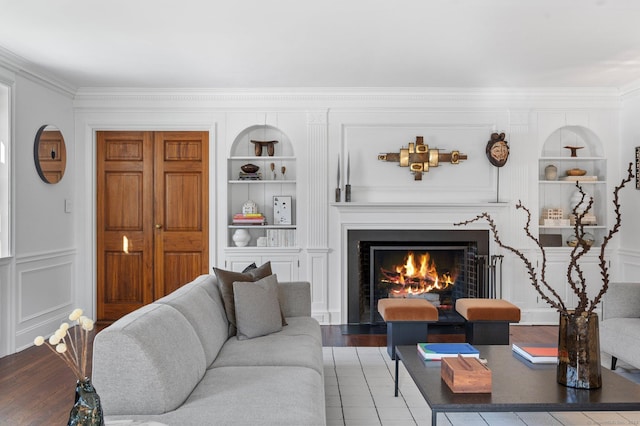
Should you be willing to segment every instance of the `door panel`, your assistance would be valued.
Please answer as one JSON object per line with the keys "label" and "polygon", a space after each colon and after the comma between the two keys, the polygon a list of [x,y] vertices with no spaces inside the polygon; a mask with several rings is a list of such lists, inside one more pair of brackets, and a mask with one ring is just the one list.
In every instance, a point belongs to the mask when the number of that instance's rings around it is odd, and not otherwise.
{"label": "door panel", "polygon": [[102,321],[112,321],[152,301],[153,266],[153,140],[150,134],[143,132],[97,132],[97,184],[97,295],[98,319]]}
{"label": "door panel", "polygon": [[159,298],[167,294],[198,276],[208,272],[208,223],[207,218],[208,196],[208,132],[155,132],[155,204],[154,208],[156,225],[155,259],[155,297]]}
{"label": "door panel", "polygon": [[175,290],[200,275],[208,272],[208,132],[113,132],[97,132],[97,278],[98,320],[112,321]]}

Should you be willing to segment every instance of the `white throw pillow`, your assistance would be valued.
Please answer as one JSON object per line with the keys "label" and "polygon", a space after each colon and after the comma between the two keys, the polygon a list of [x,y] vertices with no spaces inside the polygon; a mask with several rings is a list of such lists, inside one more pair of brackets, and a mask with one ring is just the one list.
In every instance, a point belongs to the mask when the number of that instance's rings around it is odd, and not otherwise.
{"label": "white throw pillow", "polygon": [[277,276],[274,274],[254,282],[233,282],[233,288],[235,309],[238,333],[238,340],[244,340],[265,335],[282,330],[282,323],[281,310],[278,295],[278,287]]}

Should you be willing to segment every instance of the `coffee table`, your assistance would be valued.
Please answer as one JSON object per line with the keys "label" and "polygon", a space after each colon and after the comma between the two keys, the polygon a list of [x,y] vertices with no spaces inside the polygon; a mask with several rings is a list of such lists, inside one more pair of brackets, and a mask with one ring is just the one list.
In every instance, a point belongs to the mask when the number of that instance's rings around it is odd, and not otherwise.
{"label": "coffee table", "polygon": [[425,361],[419,356],[416,345],[396,346],[395,385],[395,396],[398,396],[398,376],[399,362],[402,362],[432,411],[432,425],[436,425],[438,412],[538,412],[561,411],[640,411],[640,385],[602,367],[602,385],[600,389],[588,390],[569,388],[556,383],[556,364],[533,364],[515,355],[509,345],[484,346],[474,345],[480,352],[480,356],[487,359],[487,366],[492,370],[492,392],[483,394],[461,393],[453,393],[441,378],[440,371],[441,362]]}

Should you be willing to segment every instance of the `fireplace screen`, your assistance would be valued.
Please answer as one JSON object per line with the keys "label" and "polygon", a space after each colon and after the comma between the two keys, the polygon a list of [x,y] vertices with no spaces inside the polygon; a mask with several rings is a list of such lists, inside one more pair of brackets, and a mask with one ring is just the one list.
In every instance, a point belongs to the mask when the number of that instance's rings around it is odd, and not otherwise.
{"label": "fireplace screen", "polygon": [[451,309],[454,300],[467,295],[466,282],[468,266],[466,253],[468,247],[440,246],[436,247],[370,246],[369,298],[369,308],[371,323],[383,321],[377,310],[377,303],[380,298],[425,298],[437,307],[444,309]]}
{"label": "fireplace screen", "polygon": [[456,300],[463,297],[487,297],[486,261],[488,253],[488,233],[484,231],[433,231],[429,230],[409,231],[369,230],[365,231],[350,231],[349,284],[349,308],[348,315],[350,324],[385,324],[377,309],[378,299],[391,297],[408,298],[424,298],[439,308],[441,317],[450,317],[446,312],[452,311]]}

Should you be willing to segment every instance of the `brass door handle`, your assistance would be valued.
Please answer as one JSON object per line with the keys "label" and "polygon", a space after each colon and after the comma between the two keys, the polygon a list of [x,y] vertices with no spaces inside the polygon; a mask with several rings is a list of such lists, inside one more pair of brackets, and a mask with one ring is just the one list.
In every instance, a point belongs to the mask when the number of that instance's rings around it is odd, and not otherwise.
{"label": "brass door handle", "polygon": [[162,225],[160,224],[155,224],[155,228],[157,229],[161,229],[162,227]]}

